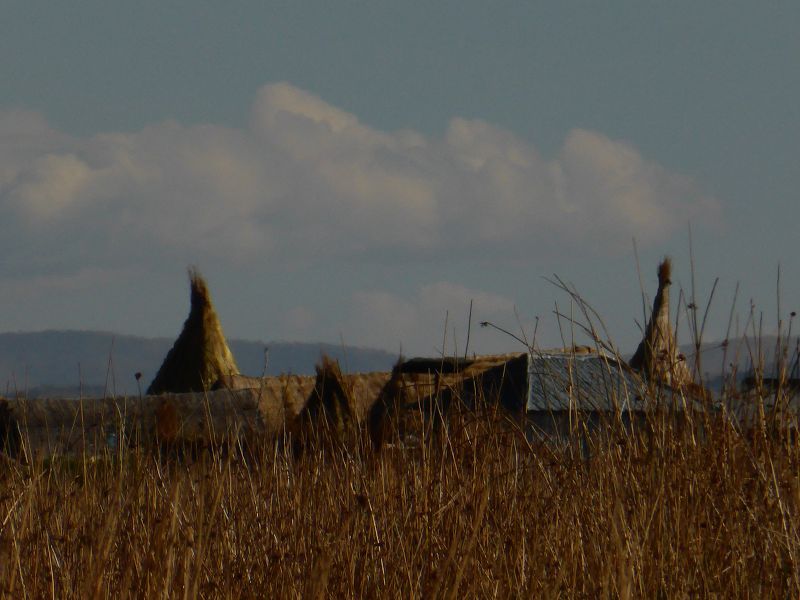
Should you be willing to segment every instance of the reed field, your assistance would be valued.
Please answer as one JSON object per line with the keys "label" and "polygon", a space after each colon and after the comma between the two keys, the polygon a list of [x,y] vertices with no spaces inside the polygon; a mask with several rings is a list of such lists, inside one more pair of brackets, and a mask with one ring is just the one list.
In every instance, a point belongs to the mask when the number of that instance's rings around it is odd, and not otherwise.
{"label": "reed field", "polygon": [[355,598],[370,597],[683,597],[687,596],[796,597],[800,592],[800,448],[795,438],[762,428],[742,432],[722,413],[689,415],[678,424],[654,412],[640,428],[626,429],[612,419],[605,426],[561,442],[533,442],[505,413],[488,406],[453,410],[445,425],[421,426],[418,442],[374,451],[365,432],[356,430],[348,440],[312,435],[299,453],[280,441],[196,450],[175,456],[122,444],[104,457],[23,464],[5,460],[0,479],[0,581],[4,598],[217,597]]}

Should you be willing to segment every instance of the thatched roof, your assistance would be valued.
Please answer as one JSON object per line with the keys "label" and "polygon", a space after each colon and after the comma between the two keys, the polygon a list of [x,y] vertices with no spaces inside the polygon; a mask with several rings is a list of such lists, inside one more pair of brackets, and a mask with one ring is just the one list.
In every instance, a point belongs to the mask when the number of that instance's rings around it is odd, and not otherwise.
{"label": "thatched roof", "polygon": [[321,434],[323,439],[343,441],[358,428],[373,407],[377,403],[382,391],[390,379],[390,373],[372,373],[343,375],[337,362],[324,355],[316,368],[317,373],[313,389],[305,406],[293,423],[292,428],[297,437],[295,441],[295,451],[301,451],[309,435],[315,437]]}
{"label": "thatched roof", "polygon": [[440,393],[444,390],[460,391],[466,387],[475,388],[479,379],[483,388],[483,383],[502,379],[511,364],[515,368],[521,365],[523,377],[528,353],[509,353],[508,354],[486,355],[469,358],[438,357],[434,358],[414,358],[398,364],[395,369],[399,384],[398,388],[409,402],[416,402]]}
{"label": "thatched roof", "polygon": [[[278,376],[255,377],[240,375],[235,375],[221,379],[211,388],[234,390],[252,389],[263,391],[264,397],[274,401],[284,402],[293,415],[299,414],[309,401],[317,386],[318,377],[302,375],[283,374]],[[390,374],[386,372],[372,372],[370,373],[340,374],[342,387],[353,402],[353,413],[358,421],[362,421],[371,407],[375,403],[383,388],[389,380]]]}
{"label": "thatched roof", "polygon": [[453,357],[415,358],[397,363],[368,414],[369,433],[375,448],[380,449],[388,437],[398,434],[401,438],[420,425],[419,419],[422,414],[437,419],[457,399],[468,405],[476,405],[482,401],[497,402],[515,412],[524,411],[527,392],[527,373],[528,353],[511,353],[467,358]]}
{"label": "thatched roof", "polygon": [[50,456],[58,454],[77,455],[83,454],[94,455],[108,450],[117,443],[121,431],[138,429],[145,437],[153,437],[153,418],[143,418],[152,412],[153,399],[124,399],[100,398],[90,399],[10,398],[0,400],[0,448],[12,456],[29,459],[38,456]]}
{"label": "thatched roof", "polygon": [[353,411],[357,421],[362,422],[367,416],[371,408],[378,400],[384,388],[390,380],[391,374],[387,372],[372,372],[368,373],[347,374],[343,376],[343,380],[344,384],[349,391],[353,404]]}
{"label": "thatched roof", "polygon": [[283,374],[278,376],[254,377],[235,375],[220,379],[214,386],[214,390],[229,390],[233,391],[248,390],[254,390],[260,394],[262,411],[266,414],[270,414],[280,410],[285,412],[287,418],[294,418],[301,412],[306,405],[315,387],[316,377],[304,375]]}
{"label": "thatched roof", "polygon": [[275,383],[258,389],[220,390],[194,393],[166,394],[136,398],[31,399],[21,398],[0,399],[0,450],[12,456],[24,457],[63,455],[96,455],[115,450],[124,435],[127,443],[138,441],[148,447],[156,443],[197,443],[210,446],[226,440],[252,436],[256,438],[269,438],[280,434],[288,421],[295,417],[313,389],[314,378],[283,377],[274,379]]}
{"label": "thatched roof", "polygon": [[166,357],[148,390],[148,394],[192,392],[208,390],[219,379],[239,372],[233,356],[228,346],[217,315],[214,309],[206,283],[196,270],[192,269],[189,271],[191,290],[191,309],[182,331]]}
{"label": "thatched roof", "polygon": [[314,390],[300,416],[300,422],[306,425],[324,423],[334,435],[341,437],[352,428],[356,420],[354,402],[352,389],[346,384],[337,361],[324,355],[316,368],[317,373]]}
{"label": "thatched roof", "polygon": [[642,373],[646,378],[676,387],[687,385],[693,381],[683,357],[679,355],[674,333],[670,321],[669,290],[671,283],[671,261],[667,256],[658,267],[659,286],[654,301],[652,313],[646,328],[643,339],[629,363],[632,368]]}
{"label": "thatched roof", "polygon": [[413,358],[398,364],[397,369],[404,374],[421,374],[436,373],[440,375],[456,375],[460,379],[473,376],[494,367],[502,365],[512,360],[517,359],[528,353],[513,353],[490,355],[483,355],[470,358],[450,357],[422,358]]}

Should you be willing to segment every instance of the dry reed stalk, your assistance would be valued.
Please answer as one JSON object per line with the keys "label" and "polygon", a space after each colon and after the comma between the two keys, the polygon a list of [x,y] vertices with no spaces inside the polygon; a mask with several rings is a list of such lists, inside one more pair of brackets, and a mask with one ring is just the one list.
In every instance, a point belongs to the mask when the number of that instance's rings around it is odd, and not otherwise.
{"label": "dry reed stalk", "polygon": [[245,461],[239,453],[208,452],[193,461],[163,461],[136,448],[80,462],[67,459],[13,466],[0,472],[0,554],[4,562],[3,593],[10,597],[78,597],[87,593],[172,597],[240,595],[244,597],[421,597],[427,592],[481,597],[722,596],[795,597],[800,591],[796,565],[800,551],[800,442],[771,435],[749,437],[719,412],[678,425],[654,412],[637,428],[620,428],[612,421],[584,434],[581,452],[569,445],[531,441],[493,405],[495,398],[464,407],[456,396],[439,436],[422,427],[418,446],[385,448],[379,455],[365,450],[366,435],[355,430],[345,444],[310,445],[299,458],[277,445],[265,443],[256,461]]}

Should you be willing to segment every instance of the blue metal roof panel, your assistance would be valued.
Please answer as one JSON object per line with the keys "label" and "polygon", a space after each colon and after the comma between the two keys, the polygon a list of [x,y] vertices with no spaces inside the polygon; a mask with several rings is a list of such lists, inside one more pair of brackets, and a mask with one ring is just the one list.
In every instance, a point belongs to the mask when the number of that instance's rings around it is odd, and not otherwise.
{"label": "blue metal roof panel", "polygon": [[[638,375],[615,358],[595,354],[587,355],[563,354],[534,354],[529,358],[528,381],[529,390],[527,404],[527,411],[561,411],[570,410],[610,412],[617,410],[624,411],[644,411],[651,395],[646,392],[646,386]],[[670,401],[673,395],[671,389],[665,388],[659,392],[660,401]]]}

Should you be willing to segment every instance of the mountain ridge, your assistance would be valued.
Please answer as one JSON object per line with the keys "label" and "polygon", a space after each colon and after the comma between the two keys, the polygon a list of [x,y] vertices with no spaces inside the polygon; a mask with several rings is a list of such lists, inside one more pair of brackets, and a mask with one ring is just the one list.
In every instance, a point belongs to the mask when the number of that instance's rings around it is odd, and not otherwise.
{"label": "mountain ridge", "polygon": [[[132,395],[146,389],[175,340],[165,337],[150,337],[89,330],[45,330],[32,332],[0,332],[0,396],[21,393],[31,396],[93,396],[106,394]],[[325,343],[231,339],[229,344],[242,373],[254,376],[286,373],[311,374],[323,353],[338,359],[344,372],[390,371],[397,360],[397,354],[379,349]],[[716,390],[721,387],[724,370],[727,377],[734,366],[738,382],[751,371],[750,351],[755,345],[751,339],[735,338],[728,341],[727,348],[720,342],[703,343],[701,347],[703,383]],[[777,337],[768,335],[760,339],[766,374],[771,374]],[[783,340],[789,364],[796,364],[798,339],[793,335],[790,341]],[[694,366],[694,345],[683,343],[680,347],[690,369]],[[137,371],[144,375],[138,383],[135,378]],[[265,351],[268,347],[269,353],[265,366]]]}
{"label": "mountain ridge", "polygon": [[[139,394],[135,373],[142,373],[141,385],[143,390],[154,376],[175,340],[164,337],[153,338],[102,331],[47,330],[35,332],[0,332],[0,395],[14,393],[65,395],[93,395],[98,393]],[[323,343],[274,341],[267,342],[231,339],[229,344],[242,373],[250,375],[275,375],[281,373],[310,374],[323,353],[338,360],[345,372],[389,371],[398,357],[385,350]],[[265,365],[265,351],[268,347],[269,352]]]}

